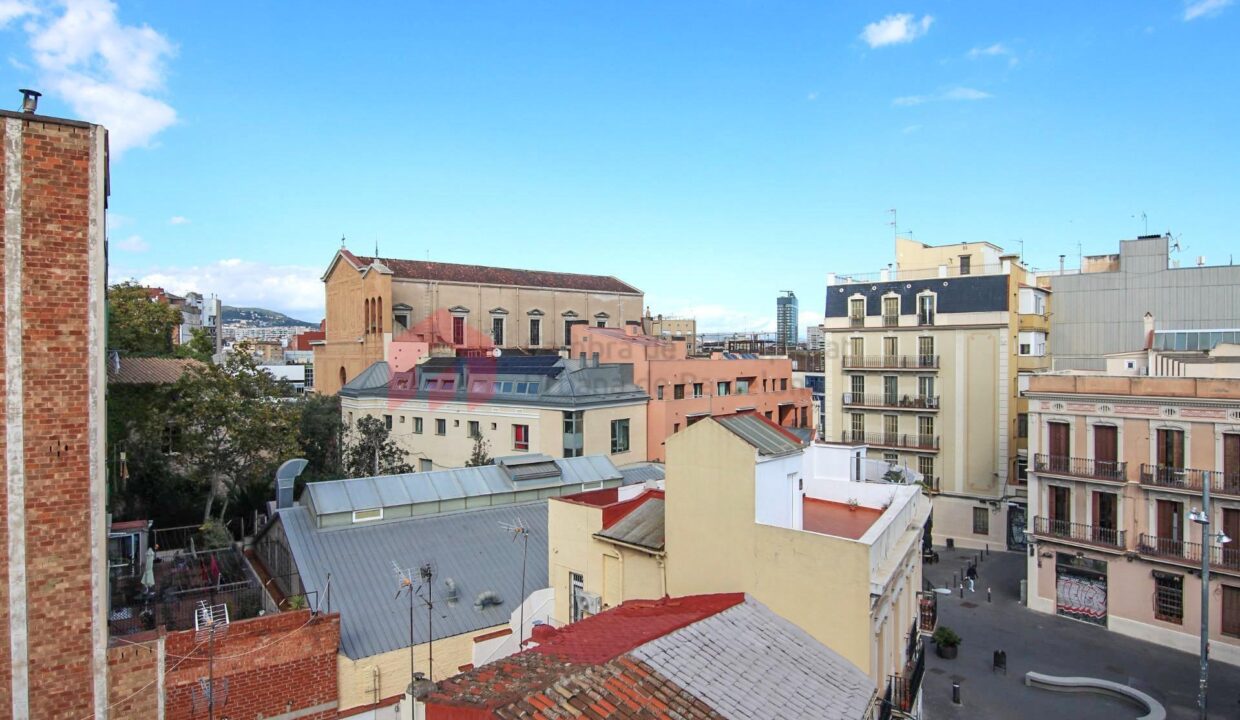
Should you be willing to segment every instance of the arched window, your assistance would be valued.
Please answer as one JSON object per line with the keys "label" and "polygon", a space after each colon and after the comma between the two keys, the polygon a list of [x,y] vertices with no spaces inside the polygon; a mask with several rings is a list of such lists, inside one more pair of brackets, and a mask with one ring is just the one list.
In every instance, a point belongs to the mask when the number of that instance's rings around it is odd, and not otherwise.
{"label": "arched window", "polygon": [[364,299],[364,312],[363,333],[369,333],[370,329],[370,299]]}
{"label": "arched window", "polygon": [[377,299],[377,306],[376,319],[377,323],[376,332],[381,333],[384,331],[384,320],[382,299],[381,297]]}
{"label": "arched window", "polygon": [[341,388],[346,384],[347,378],[346,370],[342,365],[339,370],[339,377]]}

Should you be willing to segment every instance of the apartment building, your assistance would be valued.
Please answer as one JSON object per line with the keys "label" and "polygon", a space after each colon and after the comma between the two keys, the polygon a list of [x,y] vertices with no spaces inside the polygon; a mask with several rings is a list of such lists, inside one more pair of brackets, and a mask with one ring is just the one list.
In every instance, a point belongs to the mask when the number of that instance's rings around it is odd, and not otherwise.
{"label": "apartment building", "polygon": [[870,686],[906,713],[915,707],[921,674],[920,635],[934,629],[934,595],[921,595],[921,541],[931,504],[918,485],[864,482],[883,463],[866,457],[866,448],[839,444],[806,444],[783,428],[752,412],[707,419],[670,439],[666,481],[557,497],[550,501],[548,515],[548,565],[557,621],[573,622],[632,600],[694,593],[747,592],[858,667],[869,677]]}
{"label": "apartment building", "polygon": [[1144,347],[1147,338],[1141,315],[1149,313],[1157,320],[1159,330],[1200,331],[1240,328],[1240,265],[1208,265],[1206,257],[1186,257],[1170,235],[1156,235],[1121,241],[1117,254],[1084,256],[1080,272],[1067,272],[1046,278],[1055,294],[1055,322],[1051,331],[1055,369],[1104,370],[1106,355]]}
{"label": "apartment building", "polygon": [[699,352],[696,322],[694,318],[673,317],[660,314],[653,316],[648,309],[642,320],[642,329],[645,334],[668,340],[679,340],[685,342],[687,351],[690,356],[696,356]]}
{"label": "apartment building", "polygon": [[1025,475],[1028,458],[1024,400],[1020,394],[1022,378],[1050,367],[1048,342],[1050,295],[1014,256],[987,242],[931,246],[899,237],[896,244],[897,265],[871,276],[828,276],[824,326],[825,358],[825,438],[870,445],[893,463],[913,469],[926,478],[935,495],[935,535],[966,547],[1023,547],[1025,519]]}
{"label": "apartment building", "polygon": [[[1209,634],[1215,660],[1240,664],[1240,475],[1240,347],[1217,357],[1203,372],[1171,377],[1065,371],[1032,377],[1029,386],[1031,450],[1034,454],[1029,487],[1031,549],[1028,555],[1029,607],[1042,612],[1065,616],[1194,654],[1199,649],[1202,553],[1208,553],[1211,567]],[[1203,489],[1211,490],[1207,530],[1191,514],[1203,507]],[[1221,544],[1219,531],[1232,540]]]}
{"label": "apartment building", "polygon": [[444,354],[478,353],[498,348],[526,353],[555,352],[569,345],[572,328],[583,326],[621,327],[642,322],[643,292],[614,277],[358,256],[343,248],[337,252],[324,275],[327,314],[324,341],[315,345],[316,391],[331,394],[377,361],[397,362],[401,345],[412,344],[423,357],[434,349]]}
{"label": "apartment building", "polygon": [[347,427],[365,415],[382,418],[393,440],[409,453],[409,461],[420,471],[464,466],[474,451],[476,438],[482,438],[491,456],[540,453],[555,459],[591,454],[606,455],[619,465],[647,460],[647,393],[633,381],[633,366],[566,360],[554,355],[461,358],[443,357],[429,358],[409,371],[395,371],[385,362],[377,362],[340,389],[341,411]]}
{"label": "apartment building", "polygon": [[709,358],[689,357],[685,341],[669,340],[641,334],[636,327],[620,328],[586,328],[574,338],[570,353],[584,362],[631,364],[634,382],[648,394],[646,446],[649,460],[662,461],[665,457],[665,443],[668,438],[706,417],[749,411],[758,413],[784,427],[812,430],[814,426],[812,392],[794,382],[792,363],[785,357],[763,357],[749,353],[712,353]]}

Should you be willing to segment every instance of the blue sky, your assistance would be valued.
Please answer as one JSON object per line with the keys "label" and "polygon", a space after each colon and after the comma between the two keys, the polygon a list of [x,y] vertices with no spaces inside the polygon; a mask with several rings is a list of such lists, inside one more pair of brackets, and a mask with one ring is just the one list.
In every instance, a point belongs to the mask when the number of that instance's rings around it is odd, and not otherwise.
{"label": "blue sky", "polygon": [[354,251],[448,261],[612,274],[642,288],[655,312],[697,315],[702,329],[770,329],[778,290],[796,290],[805,323],[820,315],[826,273],[874,271],[893,259],[889,208],[898,208],[899,229],[926,243],[989,241],[1019,252],[1035,267],[1052,267],[1060,254],[1115,252],[1119,240],[1149,231],[1178,234],[1186,263],[1203,254],[1213,264],[1240,252],[1234,227],[1240,196],[1240,7],[1227,0],[1026,3],[960,2],[501,2],[364,4],[319,3],[139,2],[0,0],[1,87],[43,89],[42,112],[102,122],[112,129],[111,263],[114,279],[137,276],[179,290],[218,291],[229,304],[260,304],[315,321],[322,315],[321,274],[344,234]]}

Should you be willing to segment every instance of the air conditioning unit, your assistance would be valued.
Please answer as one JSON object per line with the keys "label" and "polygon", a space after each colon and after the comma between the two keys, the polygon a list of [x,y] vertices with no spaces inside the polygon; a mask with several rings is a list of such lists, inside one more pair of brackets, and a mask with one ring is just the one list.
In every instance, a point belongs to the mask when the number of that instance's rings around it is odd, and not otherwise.
{"label": "air conditioning unit", "polygon": [[579,594],[579,599],[580,607],[586,612],[592,615],[601,613],[601,596],[597,593],[582,591]]}

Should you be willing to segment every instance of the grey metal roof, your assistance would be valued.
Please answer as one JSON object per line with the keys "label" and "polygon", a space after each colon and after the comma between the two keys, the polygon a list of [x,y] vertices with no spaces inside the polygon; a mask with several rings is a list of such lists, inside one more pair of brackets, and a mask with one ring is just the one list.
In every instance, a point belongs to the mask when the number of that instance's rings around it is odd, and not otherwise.
{"label": "grey metal roof", "polygon": [[[340,651],[353,660],[408,647],[409,627],[408,598],[396,598],[397,581],[392,564],[415,568],[426,562],[434,563],[434,640],[508,623],[521,598],[522,545],[500,524],[518,521],[530,530],[525,579],[526,594],[548,586],[546,500],[533,503],[480,509],[330,530],[317,530],[306,507],[283,508],[278,514],[304,587],[322,596],[331,574],[330,606],[341,615]],[[427,613],[424,605],[415,612],[414,635],[416,644],[427,640]],[[478,610],[474,604],[478,594],[488,591],[497,593],[502,603]],[[445,582],[450,579],[456,584],[457,601],[449,602]]]}
{"label": "grey metal roof", "polygon": [[492,465],[393,475],[346,479],[308,483],[306,489],[316,513],[321,515],[435,502],[471,497],[510,494],[519,491],[562,487],[624,480],[623,476],[607,456],[595,455],[570,458],[553,458],[535,455],[534,460],[544,458],[559,468],[557,476],[515,481],[503,467]]}
{"label": "grey metal roof", "polygon": [[659,463],[636,463],[621,467],[620,471],[624,477],[623,485],[631,485],[665,480],[665,470],[663,465]]}
{"label": "grey metal roof", "polygon": [[610,527],[597,533],[595,536],[657,551],[663,551],[665,542],[665,512],[664,501],[660,498],[649,498]]}
{"label": "grey metal roof", "polygon": [[[631,364],[607,364],[590,366],[578,360],[567,360],[552,356],[493,358],[432,358],[409,372],[393,374],[386,362],[378,361],[340,389],[339,395],[346,398],[425,399],[448,402],[464,402],[504,406],[513,405],[564,408],[578,408],[619,403],[627,404],[648,401],[649,395],[633,381]],[[453,380],[451,389],[429,388],[428,383],[437,384],[446,378]]]}
{"label": "grey metal roof", "polygon": [[760,455],[769,456],[786,454],[799,450],[803,447],[802,443],[789,437],[782,429],[758,415],[750,413],[715,416],[714,420],[756,448]]}
{"label": "grey metal roof", "polygon": [[748,595],[744,602],[645,644],[630,652],[700,699],[725,718],[765,718],[791,720],[859,720],[865,717],[874,693],[874,682],[860,669]]}

